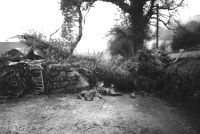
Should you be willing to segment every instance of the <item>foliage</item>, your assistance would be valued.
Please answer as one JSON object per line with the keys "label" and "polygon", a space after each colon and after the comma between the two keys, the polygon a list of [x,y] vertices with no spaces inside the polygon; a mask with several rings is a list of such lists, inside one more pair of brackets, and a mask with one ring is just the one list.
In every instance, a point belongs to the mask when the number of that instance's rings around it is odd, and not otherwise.
{"label": "foliage", "polygon": [[186,58],[179,61],[166,70],[165,83],[165,93],[168,94],[175,96],[182,99],[189,99],[197,97],[200,97],[199,91],[200,87],[200,82],[199,84],[200,78],[200,70],[199,66],[200,66],[199,58]]}
{"label": "foliage", "polygon": [[45,36],[43,34],[35,32],[28,32],[30,33],[25,33],[21,35],[17,35],[21,42],[34,49],[37,48],[41,50],[45,53],[47,60],[50,60],[56,62],[64,62],[69,56],[69,45],[64,42],[63,40],[59,39],[55,39],[48,41],[47,40]]}
{"label": "foliage", "polygon": [[30,31],[25,33],[24,33],[21,35],[17,35],[17,36],[20,40],[20,42],[25,44],[30,47],[38,48],[43,49],[47,49],[48,45],[48,41],[47,43],[46,38],[42,33],[38,33],[34,31]]}
{"label": "foliage", "polygon": [[165,55],[159,54],[155,51],[149,50],[142,50],[141,52],[140,50],[136,59],[138,63],[139,68],[138,71],[139,74],[150,78],[154,78],[158,77],[163,74],[165,67],[167,67],[170,63],[171,61],[169,57]]}
{"label": "foliage", "polygon": [[49,46],[47,55],[50,57],[50,60],[54,60],[56,62],[62,63],[69,58],[69,50],[70,52],[69,48],[70,49],[68,45],[69,44],[67,44],[61,40],[59,39],[53,39],[55,40],[51,40]]}
{"label": "foliage", "polygon": [[138,56],[134,59],[124,60],[112,59],[107,61],[101,58],[102,57],[101,55],[97,56],[97,55],[92,58],[91,59],[92,55],[88,57],[84,57],[85,60],[81,59],[82,63],[78,65],[80,65],[88,69],[88,70],[92,70],[97,80],[106,82],[105,83],[105,85],[113,84],[119,89],[122,91],[142,90],[151,91],[155,89],[160,90],[164,87],[163,77],[165,73],[165,69],[168,67],[171,62],[171,59],[167,56],[163,54],[158,53],[157,51],[146,50],[143,50],[139,51]]}
{"label": "foliage", "polygon": [[90,82],[93,82],[93,85],[95,85],[97,81],[104,81],[105,85],[107,86],[111,84],[114,84],[116,88],[117,88],[122,91],[143,90],[151,91],[155,89],[159,89],[160,90],[164,87],[163,84],[164,84],[163,79],[165,69],[166,69],[171,62],[171,59],[167,56],[159,53],[155,51],[147,50],[142,50],[144,51],[140,51],[136,59],[128,59],[130,60],[124,59],[118,60],[118,59],[114,57],[110,60],[106,60],[102,58],[103,53],[99,53],[91,54],[87,56],[80,55],[76,56],[74,56],[70,59],[70,63],[78,65],[81,69],[86,68],[84,69],[89,70],[89,73],[85,72],[86,75],[90,77]]}
{"label": "foliage", "polygon": [[85,2],[81,0],[61,0],[60,8],[62,11],[64,18],[64,20],[62,28],[62,37],[66,39],[70,45],[70,49],[69,53],[71,56],[73,52],[80,40],[81,40],[83,32],[82,33],[83,25],[83,19],[84,19],[83,15],[83,11],[86,11],[90,9],[90,6],[94,3],[91,1],[87,1]]}
{"label": "foliage", "polygon": [[98,81],[103,81],[106,86],[110,86],[110,84],[114,84],[117,88],[123,91],[124,90],[132,90],[134,86],[134,81],[133,83],[134,78],[128,70],[127,72],[127,68],[129,68],[124,66],[128,66],[124,61],[118,60],[117,59],[105,60],[102,55],[104,54],[102,53],[93,53],[95,54],[86,55],[88,56],[79,55],[71,57],[69,62],[73,65],[77,65],[80,67],[81,71],[80,73],[82,73],[90,78],[90,83],[94,83],[93,84],[94,87],[96,85]]}
{"label": "foliage", "polygon": [[117,28],[114,28],[112,31],[114,35],[114,39],[110,39],[109,42],[109,48],[108,48],[110,52],[110,53],[112,56],[117,55],[119,54],[125,58],[128,58],[132,56],[132,49],[134,49],[133,46],[133,40],[129,34],[125,32],[121,29]]}
{"label": "foliage", "polygon": [[196,22],[191,22],[185,25],[181,24],[178,25],[178,26],[174,36],[173,35],[173,39],[172,46],[171,46],[174,51],[176,51],[180,49],[187,49],[195,46],[200,44],[200,23]]}
{"label": "foliage", "polygon": [[[110,39],[108,43],[109,45],[108,50],[109,48],[110,53],[112,56],[120,54],[122,56],[126,59],[130,58],[135,55],[134,52],[134,38],[131,32],[131,28],[130,26],[126,27],[120,26],[116,26],[109,31],[109,35],[111,35],[114,37]],[[154,37],[151,32],[153,32],[149,29],[146,29],[145,36],[144,38],[146,42]]]}

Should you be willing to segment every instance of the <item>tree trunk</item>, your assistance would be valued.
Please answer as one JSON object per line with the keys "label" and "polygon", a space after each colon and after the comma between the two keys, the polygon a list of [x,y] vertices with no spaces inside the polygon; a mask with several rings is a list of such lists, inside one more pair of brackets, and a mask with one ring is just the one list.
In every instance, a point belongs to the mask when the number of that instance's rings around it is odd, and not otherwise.
{"label": "tree trunk", "polygon": [[83,28],[82,21],[83,18],[81,10],[81,6],[78,6],[77,11],[78,9],[78,17],[79,15],[78,22],[78,26],[79,24],[78,29],[78,35],[75,42],[72,43],[70,49],[69,55],[71,56],[73,53],[75,49],[80,41],[82,37],[83,31],[82,33]]}
{"label": "tree trunk", "polygon": [[143,49],[144,45],[145,32],[145,28],[146,26],[143,14],[143,5],[142,1],[133,1],[136,2],[141,2],[139,3],[133,3],[132,11],[133,12],[129,13],[131,17],[132,27],[133,43],[134,47],[133,54],[136,55],[138,50],[139,50]]}
{"label": "tree trunk", "polygon": [[134,29],[133,27],[134,32],[133,30],[133,43],[134,47],[133,51],[134,55],[136,55],[138,50],[140,50],[144,48],[144,29],[143,31],[144,27],[139,25],[142,25],[140,24],[138,24],[138,27],[136,24]]}

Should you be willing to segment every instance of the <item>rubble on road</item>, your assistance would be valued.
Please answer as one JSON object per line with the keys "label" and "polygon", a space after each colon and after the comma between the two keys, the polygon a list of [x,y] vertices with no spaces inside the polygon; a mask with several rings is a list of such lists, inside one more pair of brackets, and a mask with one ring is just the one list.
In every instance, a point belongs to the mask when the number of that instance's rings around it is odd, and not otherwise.
{"label": "rubble on road", "polygon": [[111,87],[104,87],[104,85],[101,81],[100,84],[98,83],[97,87],[93,89],[86,91],[88,90],[84,90],[79,94],[77,96],[78,99],[82,99],[88,101],[93,101],[101,99],[103,95],[114,96],[120,96],[123,94],[119,92],[117,92],[115,91],[113,83],[112,85],[111,83]]}
{"label": "rubble on road", "polygon": [[103,95],[115,96],[119,96],[123,95],[119,92],[114,91],[116,90],[114,86],[114,84],[110,84],[112,85],[109,87],[104,87],[104,83],[102,81],[99,86],[97,88],[97,92]]}
{"label": "rubble on road", "polygon": [[78,99],[83,99],[87,101],[91,101],[100,99],[103,97],[98,93],[97,92],[97,91],[93,89],[94,90],[90,90],[88,91],[84,90],[79,94],[77,95]]}

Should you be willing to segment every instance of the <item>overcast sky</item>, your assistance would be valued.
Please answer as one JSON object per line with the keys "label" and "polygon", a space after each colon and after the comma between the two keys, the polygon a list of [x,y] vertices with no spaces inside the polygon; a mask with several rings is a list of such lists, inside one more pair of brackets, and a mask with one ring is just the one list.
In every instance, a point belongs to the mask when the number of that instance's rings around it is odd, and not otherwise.
{"label": "overcast sky", "polygon": [[34,29],[47,35],[48,35],[57,29],[58,29],[61,24],[62,24],[63,18],[59,9],[59,3],[58,5],[59,0],[0,0],[0,41],[4,41],[8,38],[27,31],[30,30]]}
{"label": "overcast sky", "polygon": [[200,15],[200,11],[199,7],[200,3],[200,0],[185,0],[185,3],[188,5],[186,6],[182,9],[181,8],[179,15],[180,13],[180,19],[184,20],[182,21],[186,21],[191,17],[192,17],[196,15]]}
{"label": "overcast sky", "polygon": [[[33,29],[39,32],[44,33],[47,37],[57,29],[60,27],[63,21],[63,17],[59,8],[59,0],[0,0],[0,42],[4,41],[8,38],[27,31]],[[101,49],[105,48],[106,42],[103,38],[104,34],[110,29],[115,22],[113,20],[114,16],[112,11],[116,11],[115,7],[110,4],[103,3],[101,4],[97,4],[97,7],[91,10],[86,21],[87,21],[85,27],[84,34],[85,34],[83,38],[78,47],[78,49],[84,51],[90,48],[92,50]],[[181,10],[180,15],[181,19],[185,21],[190,17],[196,15],[200,15],[200,11],[199,7],[200,3],[200,0],[186,0],[186,4],[189,6]]]}

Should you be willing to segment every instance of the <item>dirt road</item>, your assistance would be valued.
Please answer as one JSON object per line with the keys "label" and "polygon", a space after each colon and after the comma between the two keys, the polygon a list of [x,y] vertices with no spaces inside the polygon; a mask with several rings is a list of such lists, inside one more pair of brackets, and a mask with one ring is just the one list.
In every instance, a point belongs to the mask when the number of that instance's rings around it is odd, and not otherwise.
{"label": "dirt road", "polygon": [[137,96],[136,99],[131,99],[128,94],[118,97],[111,97],[107,96],[100,100],[92,101],[85,101],[78,99],[72,95],[65,95],[40,96],[28,96],[21,99],[9,102],[1,102],[0,107],[0,134],[37,134],[199,134],[195,124],[184,111],[182,111],[178,108],[171,105],[170,104],[155,97],[147,97]]}

